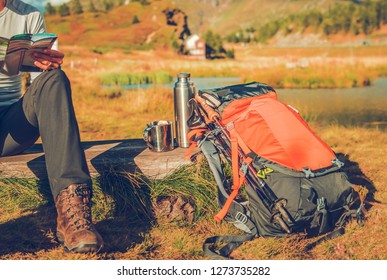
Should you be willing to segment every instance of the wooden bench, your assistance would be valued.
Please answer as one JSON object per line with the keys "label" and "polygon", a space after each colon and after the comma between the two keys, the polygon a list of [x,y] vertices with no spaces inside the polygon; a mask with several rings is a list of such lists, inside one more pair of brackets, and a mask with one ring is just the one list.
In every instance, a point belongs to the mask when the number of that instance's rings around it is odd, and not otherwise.
{"label": "wooden bench", "polygon": [[[114,171],[139,172],[152,179],[160,179],[180,166],[190,163],[184,156],[186,149],[182,148],[177,148],[171,151],[159,153],[150,151],[142,139],[126,139],[124,140],[112,140],[84,142],[82,144],[85,151],[89,169],[92,177]],[[10,177],[47,179],[45,160],[43,150],[41,144],[36,144],[20,155],[5,157],[0,157],[0,177],[5,178]]]}

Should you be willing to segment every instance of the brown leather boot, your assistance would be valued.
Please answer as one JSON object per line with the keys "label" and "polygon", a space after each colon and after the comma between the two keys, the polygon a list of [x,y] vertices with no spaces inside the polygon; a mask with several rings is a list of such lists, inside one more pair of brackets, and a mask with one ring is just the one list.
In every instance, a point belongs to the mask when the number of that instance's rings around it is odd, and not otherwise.
{"label": "brown leather boot", "polygon": [[102,248],[103,244],[102,238],[95,228],[92,222],[91,209],[91,188],[86,184],[73,184],[60,192],[55,203],[58,215],[57,220],[57,237],[59,242],[63,243],[66,248],[71,251],[84,253],[87,252],[97,252]]}

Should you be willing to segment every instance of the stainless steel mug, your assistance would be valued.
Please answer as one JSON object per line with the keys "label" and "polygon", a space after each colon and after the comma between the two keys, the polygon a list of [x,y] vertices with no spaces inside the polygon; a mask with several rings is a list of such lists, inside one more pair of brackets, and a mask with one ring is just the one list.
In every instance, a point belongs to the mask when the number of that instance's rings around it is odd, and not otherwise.
{"label": "stainless steel mug", "polygon": [[174,146],[173,131],[173,122],[171,121],[159,120],[161,121],[155,121],[147,124],[147,128],[145,129],[143,134],[144,140],[149,148],[151,150],[155,152],[164,152],[173,150]]}

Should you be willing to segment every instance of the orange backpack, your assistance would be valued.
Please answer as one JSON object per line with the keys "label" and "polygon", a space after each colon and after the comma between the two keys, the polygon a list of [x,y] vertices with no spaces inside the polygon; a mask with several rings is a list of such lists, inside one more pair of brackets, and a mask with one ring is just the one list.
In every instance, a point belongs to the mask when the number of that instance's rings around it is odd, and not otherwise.
{"label": "orange backpack", "polygon": [[[363,200],[356,210],[348,210],[355,200],[353,187],[342,170],[343,163],[339,161],[332,149],[313,132],[294,108],[279,101],[273,88],[264,84],[256,82],[252,83],[200,91],[196,93],[191,118],[187,121],[192,130],[187,136],[194,146],[199,146],[208,161],[218,186],[218,203],[222,210],[215,216],[216,221],[227,220],[247,233],[241,236],[223,236],[211,237],[204,242],[203,249],[212,258],[227,258],[231,251],[244,242],[258,236],[278,236],[298,232],[308,232],[311,236],[332,232],[330,238],[343,233],[343,226],[347,217],[354,216],[359,220],[363,219]],[[232,166],[232,176],[227,176],[223,171],[222,167],[225,160]],[[227,242],[221,250],[215,252],[214,245],[219,242]],[[246,200],[240,194],[240,187],[245,187]]]}

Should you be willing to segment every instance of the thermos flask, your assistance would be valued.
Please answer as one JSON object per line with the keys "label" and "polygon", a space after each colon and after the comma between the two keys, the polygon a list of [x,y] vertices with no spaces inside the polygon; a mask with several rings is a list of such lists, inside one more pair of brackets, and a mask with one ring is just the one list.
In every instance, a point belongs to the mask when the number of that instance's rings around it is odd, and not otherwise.
{"label": "thermos flask", "polygon": [[193,84],[190,80],[190,73],[183,72],[178,74],[176,82],[174,88],[174,105],[175,125],[176,139],[178,147],[187,148],[190,146],[186,136],[190,129],[187,124],[187,120],[188,120],[191,114],[192,110],[189,104],[189,100],[194,97],[193,88]]}

